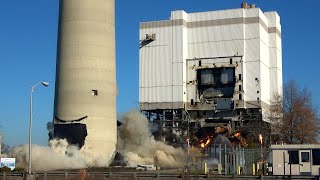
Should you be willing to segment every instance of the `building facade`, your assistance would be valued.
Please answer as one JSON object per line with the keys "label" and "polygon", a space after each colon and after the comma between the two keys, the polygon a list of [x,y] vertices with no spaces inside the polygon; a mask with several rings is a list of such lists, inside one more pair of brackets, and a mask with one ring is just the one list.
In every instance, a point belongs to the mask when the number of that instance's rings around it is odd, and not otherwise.
{"label": "building facade", "polygon": [[182,135],[190,132],[183,132],[179,129],[187,120],[188,128],[195,129],[206,127],[229,127],[234,130],[254,121],[268,122],[267,116],[273,94],[282,94],[282,57],[280,16],[275,12],[264,12],[254,6],[243,5],[242,8],[204,12],[188,13],[181,10],[172,12],[169,20],[140,23],[140,50],[139,99],[140,109],[151,119],[161,121],[162,127],[170,126]]}

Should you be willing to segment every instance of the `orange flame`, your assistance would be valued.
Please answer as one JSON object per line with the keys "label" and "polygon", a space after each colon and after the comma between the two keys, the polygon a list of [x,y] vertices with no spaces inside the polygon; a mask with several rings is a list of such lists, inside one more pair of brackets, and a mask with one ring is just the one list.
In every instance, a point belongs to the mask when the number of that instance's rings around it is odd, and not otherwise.
{"label": "orange flame", "polygon": [[211,141],[209,137],[208,138],[204,144],[203,140],[199,141],[201,142],[200,146],[201,148],[205,148],[210,142]]}
{"label": "orange flame", "polygon": [[235,137],[239,137],[241,134],[242,133],[238,132],[234,134]]}
{"label": "orange flame", "polygon": [[263,143],[263,139],[262,134],[259,134],[259,143],[262,144]]}

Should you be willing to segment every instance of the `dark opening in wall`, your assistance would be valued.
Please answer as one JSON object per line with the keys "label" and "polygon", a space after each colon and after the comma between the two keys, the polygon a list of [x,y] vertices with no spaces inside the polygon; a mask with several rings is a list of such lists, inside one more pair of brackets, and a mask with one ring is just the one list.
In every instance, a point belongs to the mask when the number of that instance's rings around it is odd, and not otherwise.
{"label": "dark opening in wall", "polygon": [[237,75],[239,76],[239,80],[242,80],[242,75],[241,74]]}
{"label": "dark opening in wall", "polygon": [[92,90],[92,96],[98,96],[98,90]]}
{"label": "dark opening in wall", "polygon": [[239,85],[239,91],[242,91],[242,87],[243,86]]}
{"label": "dark opening in wall", "polygon": [[200,59],[199,62],[199,66],[202,66],[202,63]]}
{"label": "dark opening in wall", "polygon": [[201,68],[197,70],[197,82],[198,91],[200,96],[203,95],[202,97],[205,98],[221,97],[226,98],[232,98],[234,95],[235,89],[236,87],[238,91],[238,86],[237,88],[235,84],[236,80],[235,75],[235,68],[233,67],[219,67],[217,68]]}
{"label": "dark opening in wall", "polygon": [[242,100],[242,94],[239,94],[239,100]]}
{"label": "dark opening in wall", "polygon": [[234,63],[233,62],[232,58],[230,58],[230,64]]}

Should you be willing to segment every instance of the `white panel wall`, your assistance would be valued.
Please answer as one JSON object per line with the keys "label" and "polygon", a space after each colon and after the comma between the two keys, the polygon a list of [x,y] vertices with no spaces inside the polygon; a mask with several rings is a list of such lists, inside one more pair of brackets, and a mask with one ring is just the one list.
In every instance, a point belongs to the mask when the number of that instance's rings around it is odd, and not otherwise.
{"label": "white panel wall", "polygon": [[[190,102],[190,99],[197,101],[197,86],[195,82],[196,78],[196,68],[199,62],[186,59],[218,57],[238,55],[243,55],[243,62],[238,64],[235,74],[237,79],[238,74],[242,74],[243,99],[246,101],[257,101],[258,97],[263,103],[268,104],[274,91],[279,91],[282,84],[281,38],[278,34],[281,32],[280,19],[276,12],[270,12],[264,13],[258,8],[252,9],[238,9],[193,13],[187,13],[183,11],[173,11],[171,14],[171,20],[185,20],[184,25],[143,29],[140,30],[140,39],[141,41],[146,33],[155,33],[157,37],[155,41],[140,49],[140,102]],[[225,20],[225,22],[236,22],[233,24],[207,25],[203,25],[204,21],[216,22],[216,20]],[[229,59],[212,60],[202,60],[202,65],[210,65],[213,63],[218,64],[224,61],[228,62]],[[192,26],[191,22],[201,22],[199,27]],[[239,23],[239,18],[246,18],[243,23]],[[276,26],[278,32],[271,33]],[[236,100],[238,95],[233,98]]]}
{"label": "white panel wall", "polygon": [[197,94],[197,84],[194,82],[198,79],[197,78],[195,67],[199,66],[198,65],[198,61],[187,61],[186,69],[187,71],[187,90],[186,94],[187,94],[185,103],[186,102],[190,102],[193,98],[195,102],[199,102],[199,100]]}
{"label": "white panel wall", "polygon": [[196,13],[192,13],[188,14],[188,20],[189,22],[198,21],[214,20],[221,19],[227,19],[232,18],[243,17],[243,9],[239,9],[241,8],[237,9],[221,10],[216,11],[200,12]]}
{"label": "white panel wall", "polygon": [[[270,79],[275,81],[271,81],[271,89],[270,93],[271,99],[275,93],[282,93],[282,55],[281,38],[277,32],[273,32],[268,34],[269,36],[269,44],[270,64]],[[274,28],[276,28],[281,34],[281,31],[280,18],[276,12],[266,12],[265,15],[268,20],[269,24],[269,27]]]}
{"label": "white panel wall", "polygon": [[167,102],[171,102],[173,98],[172,91],[172,83],[173,71],[171,50],[172,45],[171,41],[172,29],[171,27],[161,27],[163,28],[158,28],[140,29],[140,43],[144,38],[146,34],[156,34],[156,40],[148,44],[140,49],[140,69],[139,74],[140,78],[139,85],[140,90],[139,93],[139,102],[157,102],[162,101]]}
{"label": "white panel wall", "polygon": [[[261,100],[265,103],[270,104],[271,97],[270,96],[270,85],[271,81],[270,76],[270,65],[269,46],[269,37],[267,29],[265,29],[260,23],[259,27],[260,33],[259,31],[260,39],[260,67],[260,77],[259,81],[261,89],[260,90],[260,100]],[[266,22],[264,23],[268,24],[268,22],[264,15],[263,14],[261,15],[260,13],[260,17],[261,19],[265,19]]]}

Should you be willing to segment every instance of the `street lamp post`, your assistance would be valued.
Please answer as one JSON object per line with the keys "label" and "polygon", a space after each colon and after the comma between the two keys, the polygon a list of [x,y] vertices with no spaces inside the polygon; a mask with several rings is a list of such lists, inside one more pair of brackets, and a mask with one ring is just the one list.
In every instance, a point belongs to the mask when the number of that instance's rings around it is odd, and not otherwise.
{"label": "street lamp post", "polygon": [[31,149],[32,145],[32,96],[36,86],[37,86],[41,83],[42,85],[46,87],[50,85],[49,84],[48,82],[40,82],[35,85],[31,85],[30,98],[30,114],[29,131],[29,155],[28,170],[28,174],[31,174],[31,165],[32,151],[32,147]]}

